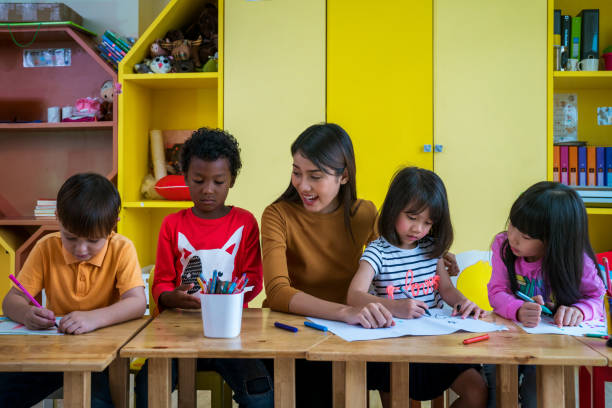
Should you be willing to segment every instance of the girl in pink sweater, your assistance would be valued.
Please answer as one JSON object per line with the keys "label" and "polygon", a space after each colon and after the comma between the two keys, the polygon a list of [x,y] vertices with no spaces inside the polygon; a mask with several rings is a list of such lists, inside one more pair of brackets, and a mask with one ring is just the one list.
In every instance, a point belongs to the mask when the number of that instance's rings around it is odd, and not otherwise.
{"label": "girl in pink sweater", "polygon": [[[520,195],[511,208],[507,231],[497,235],[492,246],[492,275],[488,287],[489,300],[495,312],[503,317],[520,322],[529,328],[539,324],[542,311],[540,305],[545,304],[552,311],[555,324],[562,326],[575,326],[586,320],[603,318],[603,304],[601,299],[605,289],[597,270],[595,256],[589,241],[587,217],[583,203],[574,190],[562,184],[551,182],[541,182],[534,185]],[[525,302],[515,295],[519,291],[533,299],[535,303]]]}

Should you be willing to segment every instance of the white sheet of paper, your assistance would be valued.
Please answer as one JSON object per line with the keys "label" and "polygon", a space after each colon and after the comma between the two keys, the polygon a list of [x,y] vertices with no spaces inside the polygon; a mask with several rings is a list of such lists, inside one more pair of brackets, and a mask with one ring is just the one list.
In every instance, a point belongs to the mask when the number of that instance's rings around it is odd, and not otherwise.
{"label": "white sheet of paper", "polygon": [[341,322],[309,317],[308,319],[318,324],[326,326],[331,332],[347,341],[372,340],[386,338],[399,337],[409,335],[438,335],[449,334],[461,330],[472,332],[490,332],[494,331],[507,330],[505,326],[486,322],[470,318],[452,317],[450,309],[446,310],[440,309],[430,309],[431,317],[426,316],[416,319],[404,319],[394,318],[396,325],[389,328],[366,329],[359,325],[351,325]]}
{"label": "white sheet of paper", "polygon": [[533,334],[564,334],[574,336],[582,336],[588,333],[607,335],[607,330],[606,323],[604,322],[592,320],[583,322],[579,325],[574,327],[566,326],[560,328],[554,324],[553,318],[548,316],[542,316],[542,319],[538,326],[532,328],[528,328],[519,323],[519,326],[528,333]]}
{"label": "white sheet of paper", "polygon": [[[26,328],[23,324],[18,323],[11,320],[7,317],[0,317],[0,335],[64,335],[64,333],[58,332],[57,327],[53,327],[45,330],[30,330]],[[62,317],[56,317],[56,321],[58,324]]]}

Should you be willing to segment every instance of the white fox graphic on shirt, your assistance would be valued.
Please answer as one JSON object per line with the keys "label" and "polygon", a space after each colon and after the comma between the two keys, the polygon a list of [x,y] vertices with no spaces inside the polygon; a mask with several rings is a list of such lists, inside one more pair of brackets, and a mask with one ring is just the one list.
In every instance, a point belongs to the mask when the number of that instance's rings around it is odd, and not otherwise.
{"label": "white fox graphic on shirt", "polygon": [[239,247],[242,237],[244,226],[241,226],[234,232],[222,248],[216,249],[195,249],[188,240],[182,233],[178,232],[178,248],[181,255],[180,261],[183,267],[181,278],[182,284],[188,284],[192,283],[195,285],[187,292],[190,294],[196,293],[201,289],[195,277],[200,276],[204,282],[213,277],[213,270],[217,270],[218,276],[225,280],[231,280],[232,275],[234,268],[235,257]]}

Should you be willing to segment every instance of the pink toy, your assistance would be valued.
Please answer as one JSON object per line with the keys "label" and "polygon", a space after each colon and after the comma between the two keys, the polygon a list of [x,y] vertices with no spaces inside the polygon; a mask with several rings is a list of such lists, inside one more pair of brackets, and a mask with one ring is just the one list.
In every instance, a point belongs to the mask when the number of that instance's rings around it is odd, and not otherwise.
{"label": "pink toy", "polygon": [[75,107],[77,112],[84,113],[97,113],[100,109],[100,104],[99,100],[89,97],[81,98],[77,100]]}

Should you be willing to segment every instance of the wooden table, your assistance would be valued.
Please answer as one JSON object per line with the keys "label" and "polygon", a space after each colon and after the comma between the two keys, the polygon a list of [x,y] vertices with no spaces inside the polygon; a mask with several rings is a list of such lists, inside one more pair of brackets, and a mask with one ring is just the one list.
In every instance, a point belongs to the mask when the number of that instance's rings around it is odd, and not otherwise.
{"label": "wooden table", "polygon": [[[121,357],[149,357],[148,390],[149,408],[170,407],[171,381],[171,358],[179,358],[179,406],[195,406],[196,401],[195,380],[196,358],[274,358],[274,395],[276,407],[295,407],[295,358],[306,358],[306,351],[332,335],[303,326],[304,317],[276,312],[266,309],[243,309],[241,334],[237,338],[223,339],[204,338],[200,311],[188,311],[166,310],[127,344],[120,352]],[[297,327],[299,331],[295,333],[273,327],[275,320]]]}
{"label": "wooden table", "polygon": [[608,359],[573,337],[561,335],[534,335],[525,333],[514,324],[497,316],[491,316],[492,320],[506,325],[510,331],[489,333],[490,340],[463,346],[462,341],[479,334],[464,332],[441,336],[411,336],[370,341],[347,342],[336,336],[331,336],[308,351],[307,360],[334,361],[334,406],[366,407],[366,361],[391,361],[391,398],[393,407],[408,406],[409,396],[409,362],[432,363],[474,363],[497,364],[497,407],[516,407],[518,396],[518,380],[517,369],[519,364],[535,364],[538,370],[538,407],[564,407],[564,366],[600,366],[608,364]]}
{"label": "wooden table", "polygon": [[118,358],[119,349],[151,320],[145,317],[97,330],[90,333],[79,335],[50,336],[40,335],[0,335],[0,372],[64,372],[64,383],[63,390],[65,407],[89,407],[91,402],[91,372],[101,372],[109,366],[109,377],[114,405],[118,407],[128,407],[129,389],[129,360]]}

